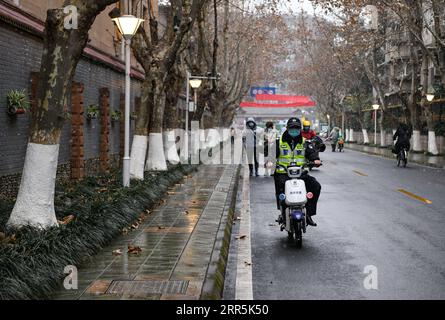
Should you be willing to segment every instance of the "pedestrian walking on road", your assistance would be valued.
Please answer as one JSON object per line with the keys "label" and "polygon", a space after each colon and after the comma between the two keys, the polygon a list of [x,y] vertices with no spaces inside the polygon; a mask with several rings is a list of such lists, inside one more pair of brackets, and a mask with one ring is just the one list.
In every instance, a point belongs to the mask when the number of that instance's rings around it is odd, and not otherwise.
{"label": "pedestrian walking on road", "polygon": [[276,141],[278,138],[278,130],[275,129],[273,122],[266,122],[266,128],[264,138],[264,149],[265,165],[264,163],[265,169],[265,176],[269,176],[273,174],[275,159]]}
{"label": "pedestrian walking on road", "polygon": [[259,176],[258,148],[263,143],[262,141],[264,133],[264,129],[258,127],[254,119],[249,117],[246,123],[246,127],[243,134],[243,138],[249,166],[250,176],[252,177],[254,174],[254,168],[255,170],[255,176]]}
{"label": "pedestrian walking on road", "polygon": [[336,152],[336,149],[337,145],[340,135],[340,128],[336,127],[334,127],[329,136],[329,140],[331,141],[332,152]]}

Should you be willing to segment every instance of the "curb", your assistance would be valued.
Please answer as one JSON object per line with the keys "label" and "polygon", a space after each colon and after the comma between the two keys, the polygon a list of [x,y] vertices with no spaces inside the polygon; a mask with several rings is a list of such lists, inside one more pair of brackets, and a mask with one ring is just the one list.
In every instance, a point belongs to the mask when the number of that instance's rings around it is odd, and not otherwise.
{"label": "curb", "polygon": [[205,278],[202,289],[200,300],[221,300],[223,295],[226,268],[228,260],[231,237],[232,232],[233,220],[235,212],[236,201],[239,184],[239,177],[241,165],[238,165],[233,176],[230,190],[226,202],[224,212],[222,216],[214,247]]}
{"label": "curb", "polygon": [[[388,159],[391,159],[396,160],[392,157],[390,157],[386,155],[374,152],[362,150],[360,150],[356,148],[351,147],[347,144],[345,144],[345,148],[349,150],[355,151],[363,153],[372,155],[377,156]],[[421,161],[413,160],[410,159],[409,162],[416,164],[433,168],[442,169],[444,169],[445,167],[445,166],[431,163],[426,163]]]}

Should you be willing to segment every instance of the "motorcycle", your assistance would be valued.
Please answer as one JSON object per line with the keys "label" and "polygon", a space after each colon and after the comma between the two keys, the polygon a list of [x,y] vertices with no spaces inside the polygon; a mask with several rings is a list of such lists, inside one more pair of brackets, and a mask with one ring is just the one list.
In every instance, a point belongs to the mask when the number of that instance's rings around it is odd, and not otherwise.
{"label": "motorcycle", "polygon": [[344,141],[341,137],[338,141],[338,145],[337,145],[339,153],[340,151],[341,153],[344,149]]}
{"label": "motorcycle", "polygon": [[295,165],[297,163],[292,163],[287,168],[281,167],[285,169],[290,180],[286,181],[285,186],[285,192],[279,195],[281,213],[278,218],[277,222],[281,224],[281,231],[287,230],[289,241],[295,241],[296,246],[298,249],[302,249],[303,233],[306,233],[307,222],[306,209],[306,204],[308,199],[312,199],[314,195],[311,192],[307,193],[305,183],[301,178],[305,174],[307,174],[307,170],[303,167]]}

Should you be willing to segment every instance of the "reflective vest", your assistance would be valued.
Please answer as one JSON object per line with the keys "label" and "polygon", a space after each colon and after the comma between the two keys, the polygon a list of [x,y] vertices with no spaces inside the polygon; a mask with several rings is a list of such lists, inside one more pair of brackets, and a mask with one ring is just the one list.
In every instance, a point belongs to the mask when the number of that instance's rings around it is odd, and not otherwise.
{"label": "reflective vest", "polygon": [[286,168],[292,163],[295,162],[297,166],[303,166],[306,164],[305,153],[305,149],[304,145],[306,140],[303,137],[303,141],[301,144],[297,144],[293,151],[290,146],[287,142],[283,141],[283,135],[281,135],[280,139],[279,152],[279,156],[277,160],[277,166],[276,173],[286,173],[286,170],[279,167],[282,166]]}

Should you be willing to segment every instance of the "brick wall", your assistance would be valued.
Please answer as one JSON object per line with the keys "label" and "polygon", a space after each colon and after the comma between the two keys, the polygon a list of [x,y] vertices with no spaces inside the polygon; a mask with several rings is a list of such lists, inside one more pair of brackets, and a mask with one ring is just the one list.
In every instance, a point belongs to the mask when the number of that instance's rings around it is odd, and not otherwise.
{"label": "brick wall", "polygon": [[[20,174],[22,170],[25,156],[29,122],[29,114],[21,115],[11,118],[6,114],[6,96],[9,90],[24,88],[31,92],[31,72],[39,71],[42,48],[42,41],[38,38],[16,29],[0,21],[0,53],[0,177]],[[86,108],[91,104],[99,104],[100,88],[108,88],[110,92],[110,113],[114,110],[119,108],[119,99],[124,90],[124,74],[118,72],[91,60],[84,59],[79,63],[74,80],[84,85],[84,103]],[[100,119],[84,122],[84,137],[85,159],[98,159],[100,154]],[[63,129],[60,147],[59,165],[69,164],[71,143],[71,126],[68,122]],[[109,137],[110,156],[114,155],[119,153],[119,122],[115,122],[110,128]],[[133,79],[132,86],[132,102],[134,97],[140,95],[139,81]],[[4,182],[0,181],[2,188]]]}

